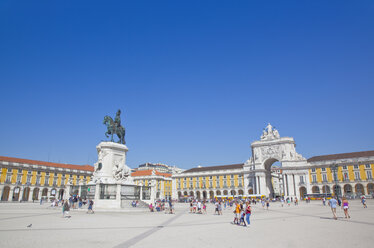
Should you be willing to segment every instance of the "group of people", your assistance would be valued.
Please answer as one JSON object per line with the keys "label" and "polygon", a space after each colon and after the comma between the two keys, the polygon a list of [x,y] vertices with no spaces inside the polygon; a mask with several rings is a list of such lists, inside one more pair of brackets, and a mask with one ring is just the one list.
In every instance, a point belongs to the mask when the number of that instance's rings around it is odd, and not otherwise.
{"label": "group of people", "polygon": [[[343,209],[345,217],[346,218],[350,218],[349,212],[349,203],[347,198],[345,197],[343,197],[341,201],[338,197],[334,197],[329,200],[328,204],[330,207],[333,214],[333,218],[336,220],[337,220],[337,216],[336,212],[337,206],[341,206],[341,209]],[[364,208],[367,208],[366,199],[365,195],[361,197],[361,202]],[[325,204],[326,199],[324,198],[322,199],[324,206]]]}
{"label": "group of people", "polygon": [[158,212],[164,211],[166,213],[174,214],[175,212],[174,208],[174,204],[173,204],[172,200],[162,201],[159,200],[154,203],[155,204],[150,203],[148,207],[150,211],[150,212],[154,212],[156,210]]}
{"label": "group of people", "polygon": [[207,209],[206,202],[204,201],[196,200],[192,200],[190,203],[190,213],[206,214],[207,213]]}
{"label": "group of people", "polygon": [[[244,205],[242,201],[238,202],[240,201],[236,202],[234,213],[234,219],[233,224],[239,225],[240,226],[242,225],[246,227],[250,225],[250,218],[252,210],[251,211],[250,201],[246,201]],[[247,225],[246,223],[247,221]]]}

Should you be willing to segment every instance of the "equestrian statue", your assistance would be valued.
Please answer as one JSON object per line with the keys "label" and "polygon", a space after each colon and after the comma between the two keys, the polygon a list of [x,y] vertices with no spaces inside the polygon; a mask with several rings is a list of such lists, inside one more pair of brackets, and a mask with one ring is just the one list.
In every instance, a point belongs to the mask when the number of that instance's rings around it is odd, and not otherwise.
{"label": "equestrian statue", "polygon": [[121,124],[121,117],[120,119],[121,110],[118,110],[116,114],[116,116],[114,120],[109,116],[108,115],[104,117],[103,125],[104,123],[107,127],[107,131],[105,134],[108,139],[110,134],[111,136],[111,141],[114,142],[113,137],[114,134],[116,134],[119,139],[118,143],[122,144],[126,144],[125,139],[125,129]]}

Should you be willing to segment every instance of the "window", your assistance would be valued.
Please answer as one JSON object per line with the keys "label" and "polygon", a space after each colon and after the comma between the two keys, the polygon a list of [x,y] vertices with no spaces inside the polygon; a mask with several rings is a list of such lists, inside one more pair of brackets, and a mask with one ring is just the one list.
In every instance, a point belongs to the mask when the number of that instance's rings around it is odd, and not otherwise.
{"label": "window", "polygon": [[354,169],[358,169],[360,167],[358,165],[354,165]]}
{"label": "window", "polygon": [[300,176],[300,183],[304,183],[304,176]]}
{"label": "window", "polygon": [[326,168],[321,168],[322,171],[326,171]]}
{"label": "window", "polygon": [[219,180],[219,176],[216,176],[216,180],[218,181]]}
{"label": "window", "polygon": [[226,180],[226,176],[225,174],[223,178],[225,178]]}
{"label": "window", "polygon": [[46,172],[46,175],[49,176],[49,172]]}
{"label": "window", "polygon": [[12,172],[12,169],[9,169],[6,171],[11,172]]}
{"label": "window", "polygon": [[20,183],[21,181],[21,175],[17,175],[17,183]]}
{"label": "window", "polygon": [[316,175],[312,175],[312,182],[317,182],[317,176]]}
{"label": "window", "polygon": [[55,177],[53,181],[53,184],[56,185],[57,183],[57,178]]}
{"label": "window", "polygon": [[314,168],[313,167],[311,171],[314,172],[317,170]]}
{"label": "window", "polygon": [[40,184],[40,177],[37,177],[36,180],[36,184]]}
{"label": "window", "polygon": [[344,180],[347,181],[349,180],[349,176],[347,172],[344,172],[343,177],[344,175]]}
{"label": "window", "polygon": [[366,171],[367,179],[372,179],[372,172],[370,171]]}
{"label": "window", "polygon": [[212,179],[212,176],[210,176],[210,179]]}
{"label": "window", "polygon": [[355,179],[358,180],[360,179],[360,172],[356,171],[355,174]]}
{"label": "window", "polygon": [[365,164],[365,168],[369,168],[367,169],[371,168],[370,164]]}
{"label": "window", "polygon": [[32,172],[33,171],[28,171],[27,174],[31,174]]}
{"label": "window", "polygon": [[327,176],[328,175],[324,174],[321,176],[323,177],[323,181],[326,182],[327,182]]}
{"label": "window", "polygon": [[37,171],[37,175],[40,175],[41,173],[41,171]]}
{"label": "window", "polygon": [[347,170],[347,166],[343,166],[343,170]]}
{"label": "window", "polygon": [[11,182],[12,174],[7,174],[6,178],[6,182],[10,183]]}

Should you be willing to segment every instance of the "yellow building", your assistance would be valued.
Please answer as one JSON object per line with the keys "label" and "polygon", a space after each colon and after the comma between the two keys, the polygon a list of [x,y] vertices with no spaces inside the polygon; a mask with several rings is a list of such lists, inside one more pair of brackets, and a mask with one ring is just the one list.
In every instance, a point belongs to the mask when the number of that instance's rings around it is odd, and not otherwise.
{"label": "yellow building", "polygon": [[77,194],[84,198],[87,194],[87,188],[86,184],[90,181],[94,168],[89,165],[77,165],[57,163],[24,159],[0,156],[0,183],[1,201],[31,201],[43,199],[61,199],[69,197],[69,194]]}
{"label": "yellow building", "polygon": [[[134,181],[137,185],[141,185],[146,187],[155,186],[155,198],[158,199],[167,199],[171,197],[172,195],[172,182],[171,175],[170,173],[166,173],[160,172],[154,169],[152,170],[138,170],[134,172],[131,173],[131,177],[132,176]],[[143,191],[143,193],[142,199],[147,199],[151,197],[143,194],[146,194],[145,192],[152,192],[150,191]]]}
{"label": "yellow building", "polygon": [[[173,193],[173,199],[180,199],[190,197],[201,199],[212,199],[216,197],[238,197],[246,194],[244,184],[244,175],[243,164],[231,164],[233,165],[228,165],[204,167],[199,167],[190,169],[178,174],[173,175],[174,186]],[[254,192],[247,192],[251,194]]]}
{"label": "yellow building", "polygon": [[353,197],[358,197],[362,195],[374,195],[374,182],[373,178],[374,168],[374,151],[362,151],[364,152],[359,152],[336,154],[318,156],[308,159],[308,164],[310,165],[309,172],[309,179],[311,186],[311,193],[330,193],[334,195]]}

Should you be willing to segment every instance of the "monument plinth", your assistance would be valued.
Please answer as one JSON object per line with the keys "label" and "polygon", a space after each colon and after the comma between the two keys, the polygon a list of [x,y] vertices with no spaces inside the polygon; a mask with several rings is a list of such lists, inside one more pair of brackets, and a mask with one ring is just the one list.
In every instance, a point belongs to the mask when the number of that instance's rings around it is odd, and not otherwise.
{"label": "monument plinth", "polygon": [[[89,188],[89,197],[94,199],[96,208],[108,208],[117,209],[130,207],[133,200],[137,200],[150,202],[154,199],[143,199],[142,195],[151,195],[150,192],[144,192],[152,190],[149,187],[139,186],[135,184],[131,175],[131,169],[126,164],[126,157],[128,150],[127,146],[125,144],[125,129],[121,124],[120,115],[121,111],[118,110],[114,121],[110,116],[104,116],[104,122],[107,126],[107,131],[105,134],[108,138],[111,134],[111,141],[100,142],[97,146],[98,160],[95,164],[93,176],[91,182],[88,184]],[[120,143],[115,143],[113,140],[113,134],[117,134]]]}

